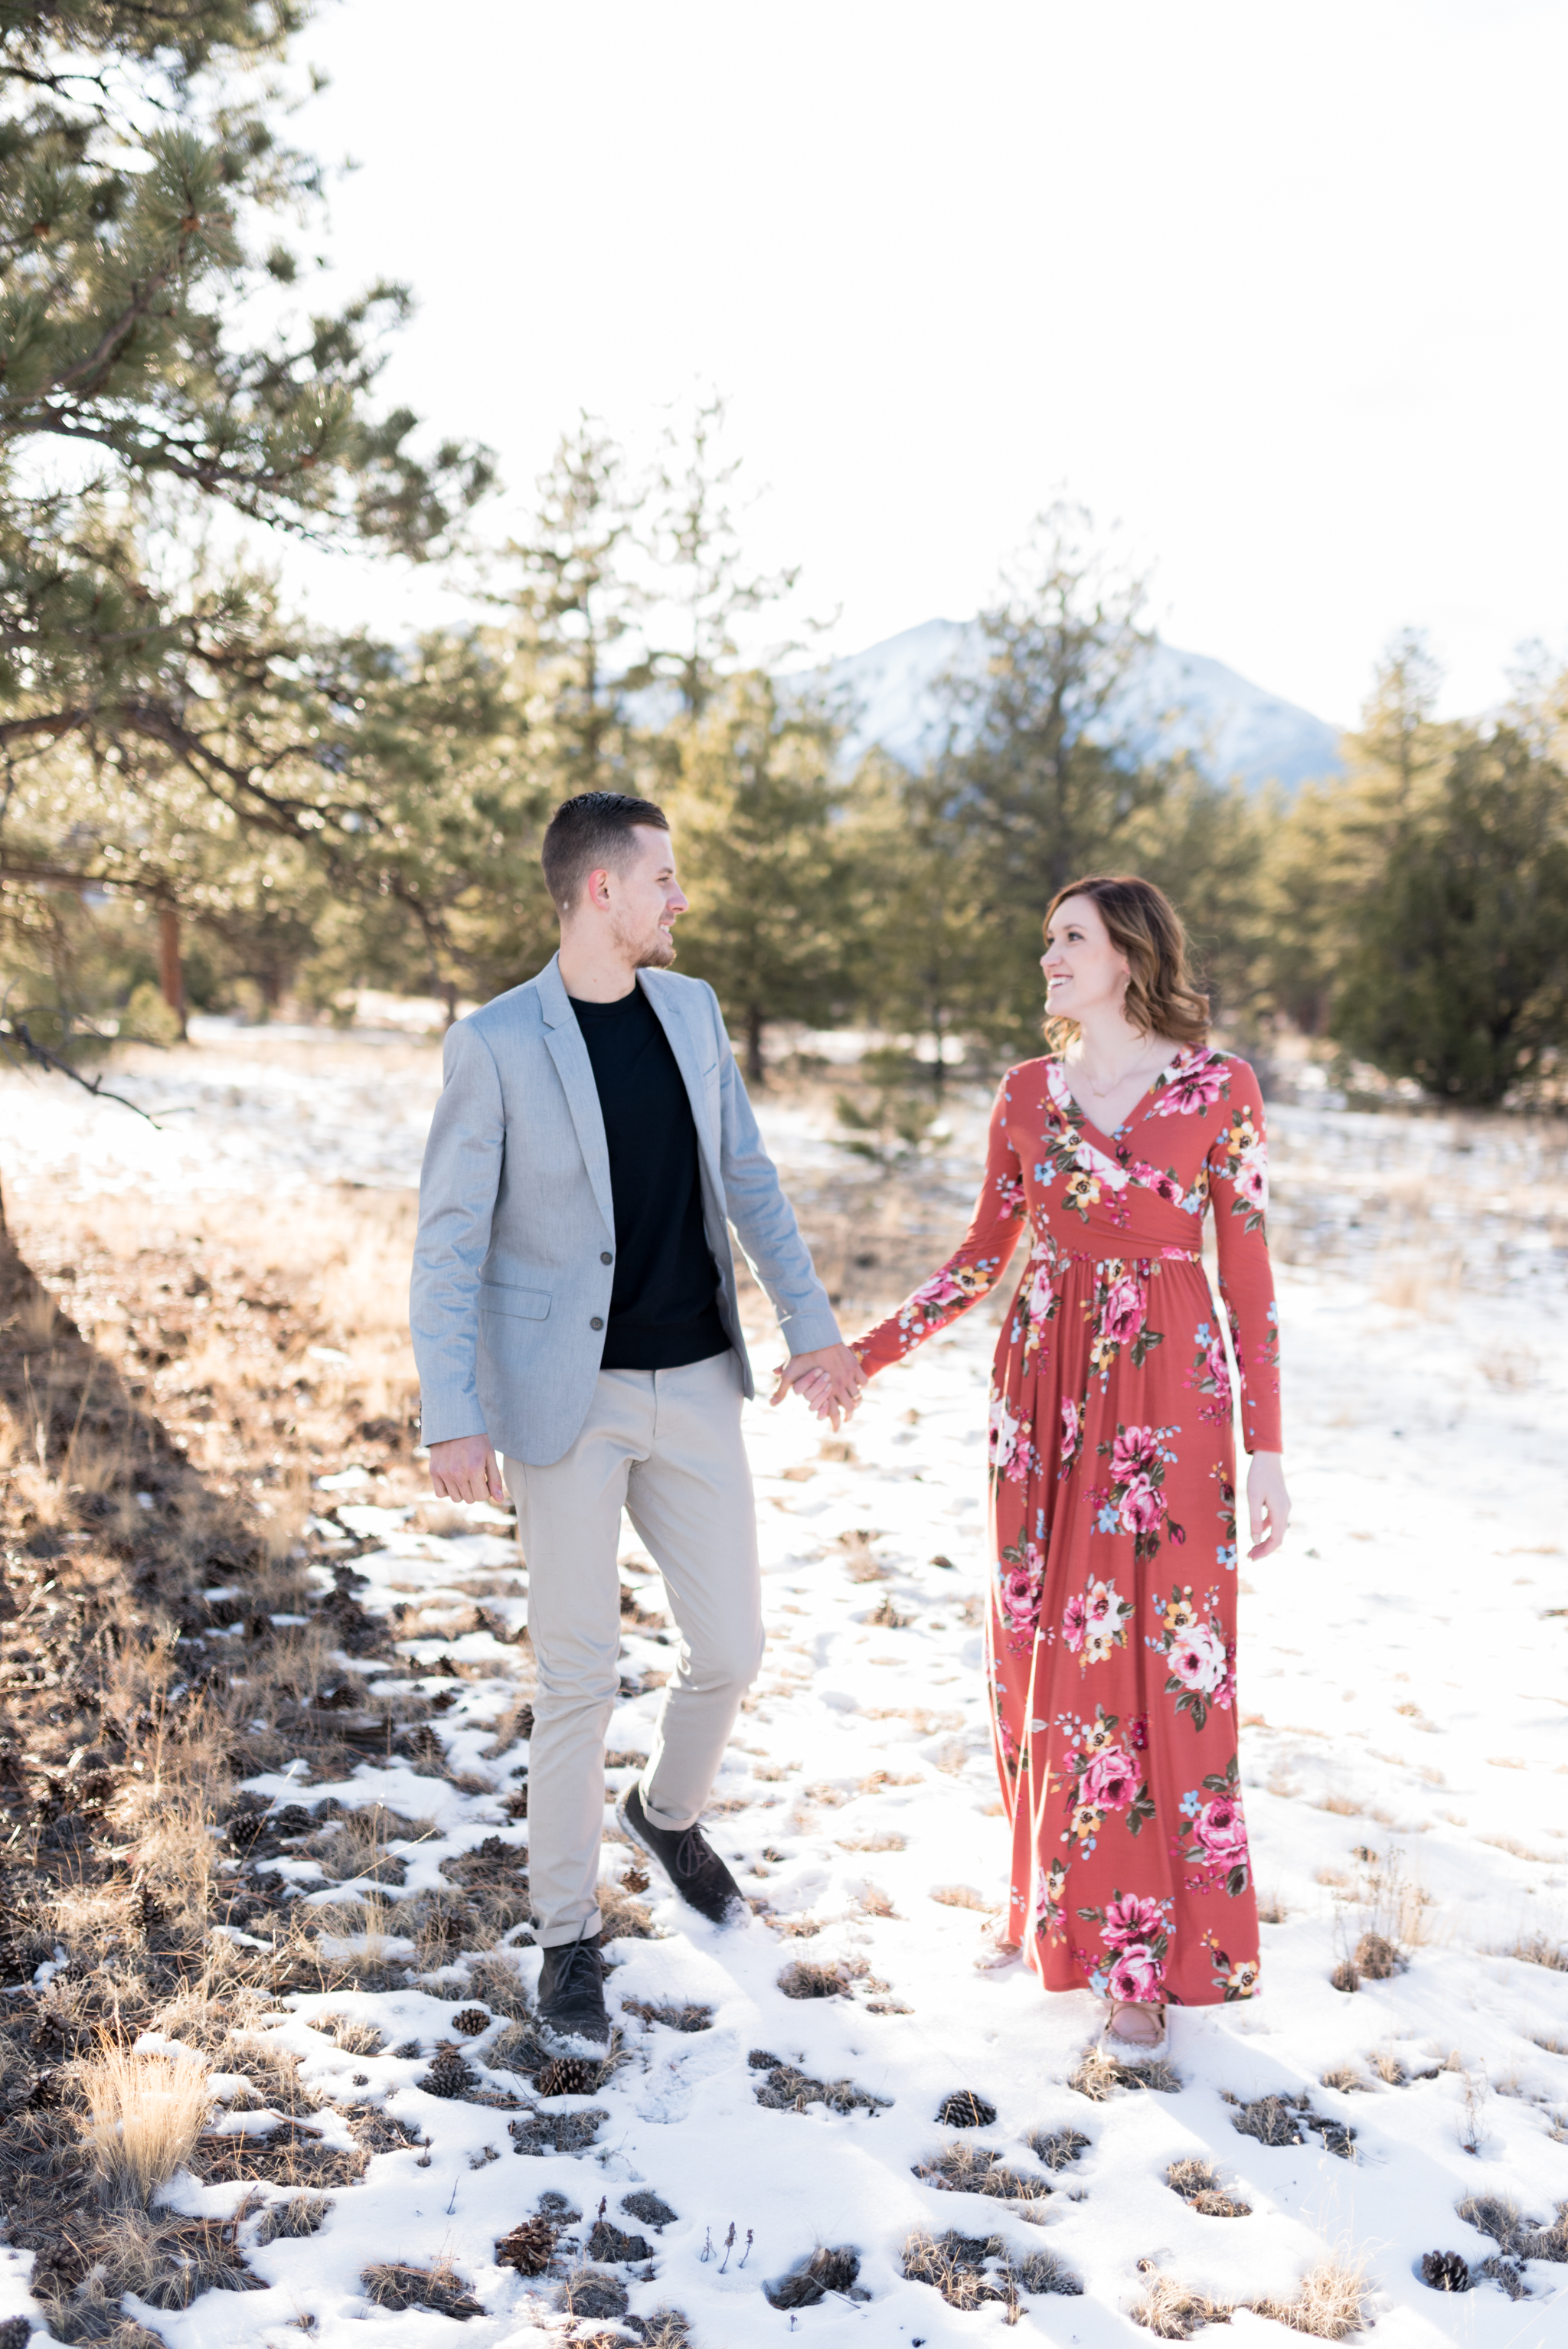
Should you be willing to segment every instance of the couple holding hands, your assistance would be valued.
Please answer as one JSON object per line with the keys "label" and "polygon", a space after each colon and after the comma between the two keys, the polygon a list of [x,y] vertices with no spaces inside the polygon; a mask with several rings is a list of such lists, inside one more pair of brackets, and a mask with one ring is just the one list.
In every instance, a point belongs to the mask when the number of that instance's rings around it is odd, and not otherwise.
{"label": "couple holding hands", "polygon": [[609,2041],[597,1904],[605,1740],[619,1686],[619,1526],[624,1507],[661,1571],[680,1642],[646,1766],[616,1815],[687,1905],[718,1927],[747,1912],[738,1885],[697,1824],[764,1644],[753,1496],[739,1420],[750,1386],[729,1232],[775,1306],[789,1350],[772,1401],[794,1392],[837,1428],[872,1377],[994,1288],[1023,1238],[1026,1260],[999,1335],[990,1402],[989,1671],[995,1757],[1013,1838],[1010,1905],[997,1958],[1021,1953],[1049,1989],[1089,1988],[1106,2000],[1105,2044],[1124,2062],[1163,2048],[1166,2009],[1253,1995],[1259,1938],[1237,1775],[1234,1682],[1237,1530],[1231,1365],[1200,1257],[1203,1214],[1212,1206],[1247,1448],[1251,1557],[1277,1549],[1289,1516],[1280,1459],[1276,1326],[1266,1246],[1263,1102],[1248,1065],[1207,1045],[1207,1003],[1191,983],[1180,921],[1159,890],[1139,879],[1091,877],[1058,894],[1045,919],[1049,1051],[1006,1072],[993,1109],[986,1170],[970,1229],[951,1260],[881,1325],[846,1345],[759,1134],[711,988],[674,973],[674,925],[685,908],[667,820],[650,801],[598,792],[562,803],[542,848],[562,945],[545,970],[453,1026],[424,1164],[409,1308],[433,1487],[450,1500],[516,1503],[538,1679],[530,1759],[530,1868],[542,2033],[565,2052],[601,2053]]}

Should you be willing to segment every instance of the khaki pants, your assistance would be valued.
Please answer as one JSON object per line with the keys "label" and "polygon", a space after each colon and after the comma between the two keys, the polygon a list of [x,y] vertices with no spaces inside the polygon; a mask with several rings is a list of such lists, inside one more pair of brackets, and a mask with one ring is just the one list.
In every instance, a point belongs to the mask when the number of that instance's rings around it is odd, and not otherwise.
{"label": "khaki pants", "polygon": [[657,1371],[601,1371],[585,1425],[562,1460],[542,1467],[504,1460],[529,1578],[528,1625],[538,1672],[529,1776],[530,1877],[536,1940],[547,1949],[599,1929],[596,1887],[604,1810],[603,1752],[619,1685],[620,1587],[616,1563],[622,1506],[660,1568],[681,1642],[640,1786],[649,1820],[676,1830],[694,1824],[708,1796],[742,1694],[758,1672],[763,1644],[754,1498],[740,1429],[742,1389],[738,1361],[732,1350],[701,1362]]}

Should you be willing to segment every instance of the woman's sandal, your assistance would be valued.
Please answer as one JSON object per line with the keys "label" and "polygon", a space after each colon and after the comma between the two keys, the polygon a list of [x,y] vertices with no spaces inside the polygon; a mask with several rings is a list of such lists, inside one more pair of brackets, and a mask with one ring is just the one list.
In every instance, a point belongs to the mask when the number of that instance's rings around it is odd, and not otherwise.
{"label": "woman's sandal", "polygon": [[[1168,2043],[1166,2006],[1150,2002],[1112,2001],[1099,2039],[1098,2051],[1114,2062],[1129,2065],[1149,2063],[1164,2056]],[[1119,2017],[1126,2013],[1153,2016],[1159,2027],[1155,2035],[1148,2039],[1129,2037],[1116,2029]]]}

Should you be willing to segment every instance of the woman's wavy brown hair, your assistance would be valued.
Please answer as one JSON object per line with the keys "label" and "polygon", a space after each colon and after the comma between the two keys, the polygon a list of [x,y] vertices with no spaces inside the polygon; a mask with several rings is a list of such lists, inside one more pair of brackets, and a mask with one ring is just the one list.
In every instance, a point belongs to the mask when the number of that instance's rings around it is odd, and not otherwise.
{"label": "woman's wavy brown hair", "polygon": [[[1130,976],[1124,1001],[1125,1016],[1141,1032],[1191,1046],[1207,1041],[1210,1025],[1209,999],[1198,988],[1189,962],[1187,935],[1173,905],[1157,885],[1136,875],[1084,876],[1057,891],[1047,910],[1042,930],[1048,936],[1051,922],[1063,902],[1078,895],[1095,903],[1115,947],[1128,959]],[[1067,1017],[1047,1017],[1044,1033],[1052,1050],[1060,1050],[1077,1034],[1078,1022]]]}

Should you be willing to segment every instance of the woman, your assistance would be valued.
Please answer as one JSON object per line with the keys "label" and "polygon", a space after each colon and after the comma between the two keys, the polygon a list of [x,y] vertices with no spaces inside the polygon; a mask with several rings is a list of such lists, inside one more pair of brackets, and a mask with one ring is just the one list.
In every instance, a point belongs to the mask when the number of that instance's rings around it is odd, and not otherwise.
{"label": "woman", "polygon": [[967,1235],[947,1265],[853,1346],[868,1377],[902,1357],[995,1286],[1025,1231],[1029,1257],[997,1342],[991,1402],[992,1590],[987,1639],[995,1755],[1014,1837],[1007,1942],[1056,1990],[1088,1986],[1109,2001],[1103,2044],[1123,2060],[1145,2060],[1164,2046],[1166,2004],[1198,2005],[1253,1996],[1258,1982],[1258,1930],[1238,1780],[1234,1692],[1236,1533],[1232,1392],[1223,1341],[1200,1257],[1202,1216],[1213,1207],[1221,1282],[1240,1381],[1253,1560],[1280,1547],[1290,1511],[1281,1464],[1275,1309],[1264,1233],[1265,1142],[1259,1087],[1246,1062],[1208,1047],[1208,1003],[1192,984],[1180,918],[1159,888],[1139,878],[1090,876],[1058,893],[1045,920],[1048,1053],[1008,1071],[993,1110],[986,1175]]}

